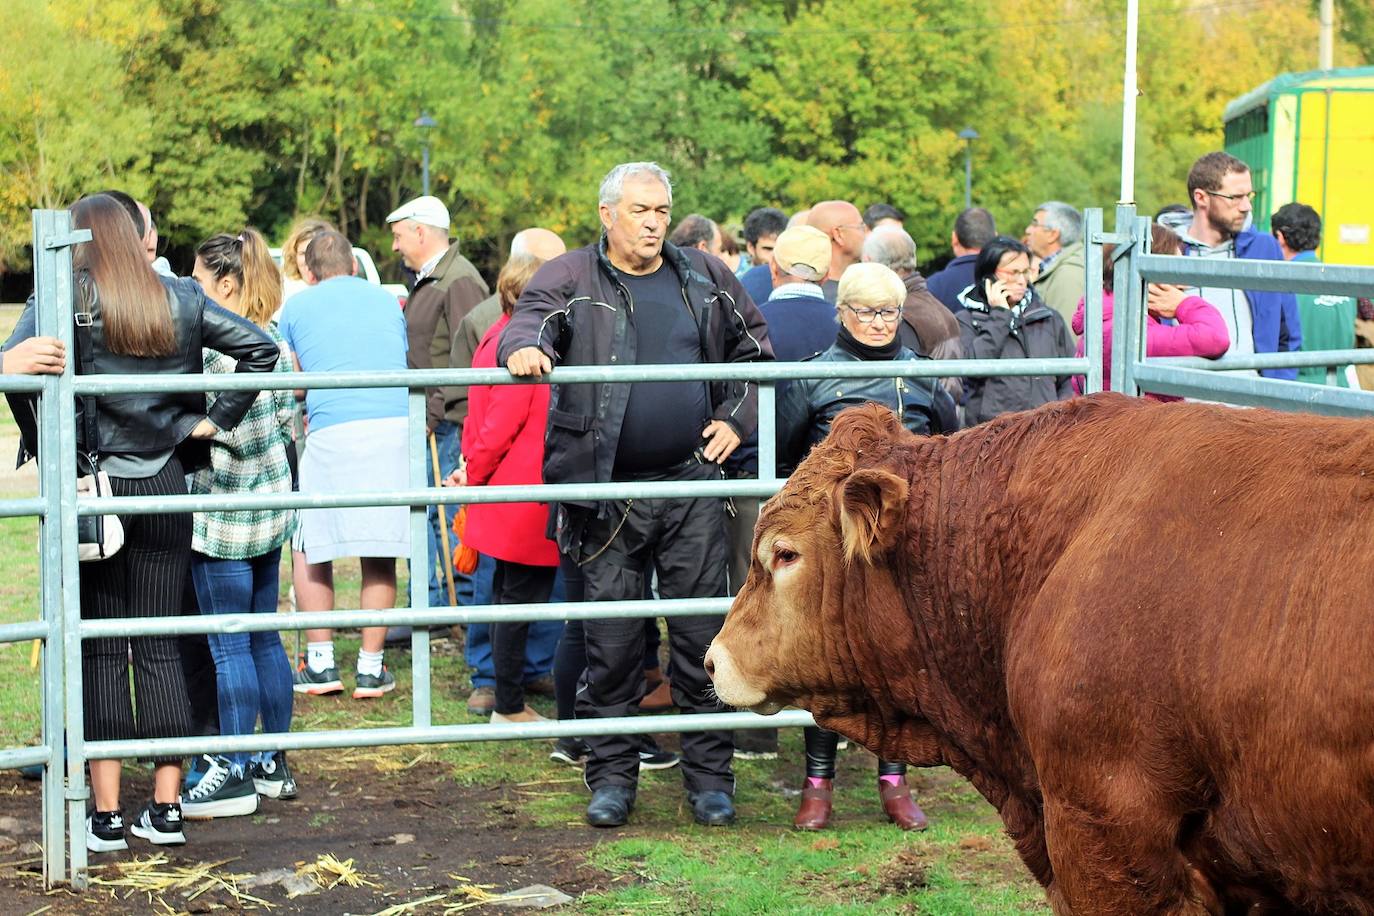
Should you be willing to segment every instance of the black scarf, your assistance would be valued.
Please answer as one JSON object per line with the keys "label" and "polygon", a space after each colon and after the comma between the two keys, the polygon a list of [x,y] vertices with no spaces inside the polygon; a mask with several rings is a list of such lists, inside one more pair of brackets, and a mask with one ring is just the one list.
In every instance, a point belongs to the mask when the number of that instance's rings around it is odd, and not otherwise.
{"label": "black scarf", "polygon": [[840,348],[860,360],[868,361],[883,360],[893,360],[897,358],[902,345],[899,333],[895,334],[890,342],[880,347],[876,347],[864,344],[854,338],[847,328],[841,325],[837,338],[837,343]]}

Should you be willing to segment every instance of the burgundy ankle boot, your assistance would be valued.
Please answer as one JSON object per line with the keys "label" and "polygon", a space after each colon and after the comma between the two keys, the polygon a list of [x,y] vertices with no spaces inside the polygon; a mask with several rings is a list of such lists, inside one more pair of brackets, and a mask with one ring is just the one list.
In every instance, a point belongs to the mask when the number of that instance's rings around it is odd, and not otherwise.
{"label": "burgundy ankle boot", "polygon": [[802,789],[802,801],[794,820],[794,828],[801,830],[821,830],[827,827],[832,813],[832,779],[820,780],[821,785],[813,787],[808,778],[808,784]]}
{"label": "burgundy ankle boot", "polygon": [[879,793],[883,808],[889,820],[903,830],[921,830],[927,827],[927,818],[911,796],[909,787],[904,780],[894,786],[879,779]]}

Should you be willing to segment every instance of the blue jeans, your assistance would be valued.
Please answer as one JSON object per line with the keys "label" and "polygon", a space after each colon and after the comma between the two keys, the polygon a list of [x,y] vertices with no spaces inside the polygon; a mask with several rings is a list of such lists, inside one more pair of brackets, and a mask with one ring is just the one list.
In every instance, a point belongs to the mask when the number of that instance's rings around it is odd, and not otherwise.
{"label": "blue jeans", "polygon": [[[554,655],[564,627],[563,621],[541,621],[530,625],[526,643],[524,680],[528,682],[551,673]],[[489,625],[483,623],[467,625],[464,652],[466,662],[472,672],[472,684],[474,688],[495,686],[495,672]],[[483,554],[472,577],[474,587],[472,605],[488,605],[493,603],[493,579],[496,560]],[[561,574],[555,580],[551,602],[565,602],[563,578]]]}
{"label": "blue jeans", "polygon": [[[428,587],[430,607],[450,607],[444,568],[451,568],[451,556],[444,556],[441,526],[450,531],[449,542],[452,547],[451,524],[459,509],[456,504],[441,506],[429,506],[427,512],[429,524],[428,543],[430,562]],[[456,423],[441,421],[433,432],[438,451],[441,479],[456,468],[459,460],[460,445]],[[458,598],[457,605],[465,605],[464,596],[471,596],[471,584],[469,576],[455,572],[454,583]],[[426,463],[427,477],[430,486],[438,486],[434,476],[434,464],[427,447]]]}
{"label": "blue jeans", "polygon": [[[293,692],[291,667],[277,631],[209,635],[209,644],[215,665],[221,735],[252,734],[260,714],[265,732],[289,732],[292,714]],[[192,557],[192,575],[202,615],[251,612],[275,614],[277,608],[280,547],[248,560],[217,559],[195,552]],[[252,756],[260,759],[269,755],[243,752],[226,755],[236,767],[244,768]]]}

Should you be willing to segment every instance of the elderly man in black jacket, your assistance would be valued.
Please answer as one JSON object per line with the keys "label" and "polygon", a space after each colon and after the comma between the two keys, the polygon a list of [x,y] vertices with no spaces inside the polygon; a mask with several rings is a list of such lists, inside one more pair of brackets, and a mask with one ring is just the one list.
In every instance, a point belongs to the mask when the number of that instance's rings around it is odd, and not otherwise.
{"label": "elderly man in black jacket", "polygon": [[[773,358],[762,316],[724,263],[704,253],[665,243],[671,216],[671,185],[667,173],[653,162],[619,164],[601,182],[599,214],[605,232],[599,242],[555,258],[539,270],[522,294],[499,344],[498,357],[515,376],[540,376],[554,367],[739,362]],[[755,428],[758,395],[754,383],[666,381],[553,386],[543,474],[546,483],[697,480],[720,477],[720,465]],[[726,506],[719,497],[559,503],[550,521],[561,551],[580,566],[586,578],[586,601],[640,599],[652,566],[662,598],[724,597],[727,565]],[[578,687],[578,718],[616,717],[635,714],[642,690],[643,625],[640,620],[587,620],[588,666]],[[730,732],[710,731],[682,735],[684,778],[696,821],[713,826],[734,820]],[[594,793],[586,815],[593,826],[621,826],[633,809],[639,766],[638,741],[629,736],[590,737],[586,781]],[[717,615],[668,618],[674,700],[684,713],[718,711],[701,661],[723,620]]]}

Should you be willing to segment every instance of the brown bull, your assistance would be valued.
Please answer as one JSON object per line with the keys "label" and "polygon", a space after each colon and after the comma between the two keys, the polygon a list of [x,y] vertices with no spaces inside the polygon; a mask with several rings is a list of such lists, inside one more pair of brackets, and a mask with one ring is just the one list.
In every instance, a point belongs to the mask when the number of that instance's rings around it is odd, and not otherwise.
{"label": "brown bull", "polygon": [[1374,566],[1368,554],[1374,527],[1374,423],[1146,401],[1103,394],[1011,416],[948,438],[917,438],[872,404],[846,412],[759,516],[751,571],[705,661],[724,702],[765,713],[794,704],[885,758],[960,771],[998,809],[1019,853],[1059,914],[1252,913],[1374,913]]}

